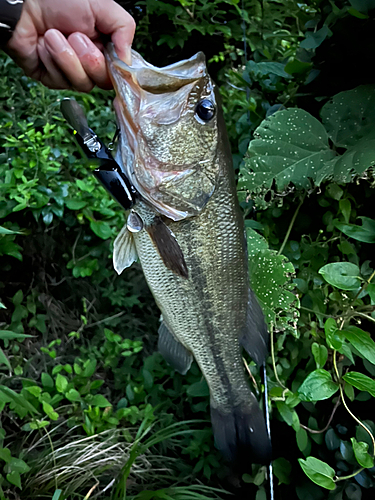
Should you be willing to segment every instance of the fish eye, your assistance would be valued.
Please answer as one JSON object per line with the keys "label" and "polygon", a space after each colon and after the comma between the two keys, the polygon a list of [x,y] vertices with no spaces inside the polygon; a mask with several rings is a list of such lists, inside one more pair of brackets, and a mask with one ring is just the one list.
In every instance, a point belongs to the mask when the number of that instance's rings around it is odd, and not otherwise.
{"label": "fish eye", "polygon": [[215,113],[215,107],[211,100],[205,99],[203,99],[198,103],[196,107],[195,112],[198,117],[205,122],[209,121],[214,117]]}

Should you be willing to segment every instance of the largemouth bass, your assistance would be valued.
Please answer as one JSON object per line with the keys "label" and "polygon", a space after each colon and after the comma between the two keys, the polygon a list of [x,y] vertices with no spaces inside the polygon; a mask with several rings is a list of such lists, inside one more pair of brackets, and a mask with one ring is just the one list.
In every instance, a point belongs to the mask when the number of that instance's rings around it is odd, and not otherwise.
{"label": "largemouth bass", "polygon": [[257,364],[262,364],[267,354],[268,334],[261,309],[250,287],[243,220],[238,204],[230,150],[216,87],[208,75],[203,53],[199,53],[190,59],[162,68],[151,66],[138,54],[132,50],[132,66],[127,65],[117,57],[114,48],[110,43],[106,53],[107,65],[116,92],[115,109],[120,131],[120,139],[116,159],[140,195],[114,245],[114,267],[119,274],[138,258],[151,291],[162,314],[162,322],[159,331],[158,348],[168,363],[182,374],[187,373],[194,357],[209,385],[211,416],[216,446],[228,460],[234,461],[245,451],[255,460],[263,462],[269,461],[271,448],[262,412],[246,380],[241,352],[241,344]]}

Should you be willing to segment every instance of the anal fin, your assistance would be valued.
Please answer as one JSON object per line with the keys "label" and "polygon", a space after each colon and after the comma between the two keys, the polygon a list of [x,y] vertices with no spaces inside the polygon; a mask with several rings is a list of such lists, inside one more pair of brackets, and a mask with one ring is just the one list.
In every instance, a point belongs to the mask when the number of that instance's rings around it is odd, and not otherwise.
{"label": "anal fin", "polygon": [[158,331],[159,335],[158,344],[158,349],[167,363],[171,365],[174,369],[183,375],[185,375],[191,366],[193,360],[193,356],[176,338],[165,324],[163,320]]}
{"label": "anal fin", "polygon": [[253,360],[260,366],[263,364],[268,354],[268,346],[269,334],[262,310],[253,291],[249,288],[246,323],[244,331],[240,339],[240,343],[248,353]]}

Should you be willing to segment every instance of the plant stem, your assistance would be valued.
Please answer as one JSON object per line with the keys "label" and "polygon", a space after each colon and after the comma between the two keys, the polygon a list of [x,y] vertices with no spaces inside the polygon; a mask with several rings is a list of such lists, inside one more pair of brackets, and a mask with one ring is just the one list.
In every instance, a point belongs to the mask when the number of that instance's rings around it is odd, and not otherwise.
{"label": "plant stem", "polygon": [[301,424],[300,423],[300,427],[306,430],[311,433],[315,434],[319,434],[324,432],[327,430],[331,423],[335,413],[340,403],[341,397],[339,397],[334,407],[330,417],[326,425],[323,429],[319,430],[310,429],[310,428]]}
{"label": "plant stem", "polygon": [[340,381],[340,377],[337,366],[336,357],[336,350],[334,350],[333,353],[333,363],[335,371],[339,385],[340,393],[342,401],[346,409],[351,416],[369,435],[372,441],[373,447],[373,456],[375,453],[375,440],[370,430],[352,413],[348,407],[344,398],[344,395],[342,385]]}
{"label": "plant stem", "polygon": [[372,317],[364,313],[358,312],[359,311],[355,311],[348,317],[353,317],[358,316],[365,319],[370,321],[375,322],[375,318]]}
{"label": "plant stem", "polygon": [[270,335],[271,353],[272,363],[275,376],[276,379],[280,386],[286,389],[286,388],[284,385],[280,380],[277,373],[275,360],[274,345],[273,326],[271,325],[270,331]]}
{"label": "plant stem", "polygon": [[364,468],[362,468],[349,475],[345,476],[335,476],[333,480],[336,482],[349,479],[356,476],[358,474],[364,470]]}
{"label": "plant stem", "polygon": [[369,285],[371,281],[375,276],[375,270],[371,275],[369,279],[363,284],[359,291],[356,295],[352,302],[353,305],[354,303],[359,296],[365,288]]}
{"label": "plant stem", "polygon": [[303,195],[298,206],[297,207],[289,225],[288,229],[283,242],[278,252],[278,255],[282,254],[282,253],[287,242],[294,224],[297,217],[299,211],[302,205],[305,198],[305,195]]}
{"label": "plant stem", "polygon": [[302,306],[299,308],[308,312],[314,313],[316,315],[320,315],[324,317],[331,318],[332,318],[332,315],[330,315],[315,311],[311,309],[307,308],[303,306]]}

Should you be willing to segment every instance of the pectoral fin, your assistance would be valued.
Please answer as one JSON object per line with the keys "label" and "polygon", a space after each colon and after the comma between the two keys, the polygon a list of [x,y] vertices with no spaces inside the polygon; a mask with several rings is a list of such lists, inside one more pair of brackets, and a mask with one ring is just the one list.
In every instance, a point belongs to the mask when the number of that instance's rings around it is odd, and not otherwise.
{"label": "pectoral fin", "polygon": [[262,310],[253,291],[249,289],[246,325],[242,337],[239,339],[241,344],[251,357],[258,365],[262,365],[268,354],[268,345],[269,333],[264,318]]}
{"label": "pectoral fin", "polygon": [[155,246],[166,267],[178,275],[184,278],[188,278],[188,270],[183,253],[177,241],[175,236],[168,226],[163,221],[161,218],[156,216],[153,220],[152,224],[145,226],[145,227]]}
{"label": "pectoral fin", "polygon": [[113,261],[114,268],[117,273],[121,274],[124,269],[128,267],[137,260],[138,256],[135,245],[134,240],[132,233],[128,230],[127,225],[124,225],[114,242]]}
{"label": "pectoral fin", "polygon": [[158,349],[168,364],[169,364],[177,371],[183,375],[185,375],[191,366],[193,359],[192,355],[176,338],[167,327],[163,321],[158,330],[159,335],[158,344]]}

